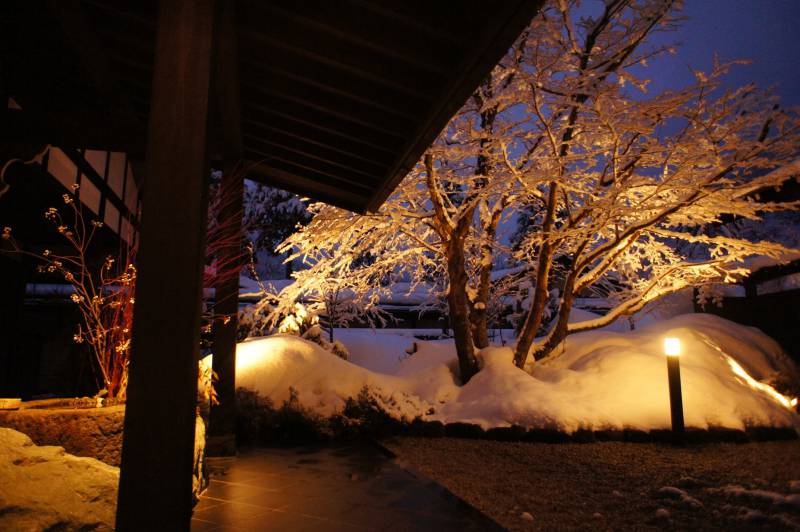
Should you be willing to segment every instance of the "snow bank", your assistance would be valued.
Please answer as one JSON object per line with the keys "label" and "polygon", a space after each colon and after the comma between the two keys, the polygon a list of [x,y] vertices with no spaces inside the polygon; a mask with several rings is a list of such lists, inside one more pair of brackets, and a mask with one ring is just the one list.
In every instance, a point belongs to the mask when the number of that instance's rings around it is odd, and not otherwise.
{"label": "snow bank", "polygon": [[[365,385],[376,392],[394,415],[410,419],[417,416],[449,422],[459,421],[476,423],[486,427],[516,424],[532,427],[554,427],[569,431],[578,429],[631,428],[646,429],[667,428],[670,422],[665,356],[661,353],[664,336],[680,337],[684,348],[681,365],[686,425],[701,428],[720,426],[741,429],[751,425],[800,427],[800,422],[789,401],[766,384],[778,372],[796,376],[797,370],[776,343],[757,330],[744,327],[712,315],[694,314],[680,316],[627,332],[595,331],[573,335],[547,363],[528,365],[525,372],[513,365],[511,348],[491,347],[480,352],[481,370],[466,386],[459,386],[454,376],[456,363],[452,342],[418,342],[419,351],[398,363],[392,375],[375,372],[340,359],[313,344],[292,336],[274,336],[240,343],[237,350],[237,383],[271,398],[277,405],[288,398],[292,386],[302,404],[326,415],[341,409],[347,398],[356,396]],[[375,352],[386,352],[398,347],[378,344]]]}
{"label": "snow bank", "polygon": [[113,530],[115,515],[119,469],[92,458],[81,458],[66,453],[62,447],[36,446],[26,434],[0,427],[0,524],[0,530]]}
{"label": "snow bank", "polygon": [[238,386],[257,391],[263,396],[270,398],[277,405],[290,398],[290,389],[294,390],[301,404],[322,414],[329,415],[341,409],[348,398],[356,397],[365,385],[380,392],[385,402],[395,404],[395,415],[413,417],[431,407],[424,398],[447,398],[446,391],[456,388],[453,375],[446,365],[438,365],[411,378],[403,378],[370,371],[338,357],[313,343],[293,335],[276,335],[268,337],[252,339],[237,345],[236,381]]}
{"label": "snow bank", "polygon": [[431,329],[415,331],[411,329],[389,329],[339,328],[335,331],[335,338],[346,345],[350,354],[350,361],[359,366],[380,373],[393,374],[402,360],[408,356],[407,350],[411,350],[413,343],[419,341],[414,338],[414,334],[436,334],[441,333],[441,329]]}

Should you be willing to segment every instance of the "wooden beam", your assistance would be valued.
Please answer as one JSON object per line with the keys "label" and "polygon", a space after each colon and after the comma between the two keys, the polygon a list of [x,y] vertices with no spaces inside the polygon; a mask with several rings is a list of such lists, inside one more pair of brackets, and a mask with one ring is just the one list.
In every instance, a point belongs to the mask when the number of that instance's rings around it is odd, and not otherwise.
{"label": "wooden beam", "polygon": [[313,179],[308,178],[264,162],[257,157],[250,157],[246,163],[246,173],[251,179],[304,196],[312,196],[315,200],[325,202],[349,210],[357,212],[363,212],[363,207],[368,197],[353,192],[349,189],[339,186],[335,186]]}
{"label": "wooden beam", "polygon": [[252,69],[262,70],[266,68],[290,72],[305,79],[316,80],[328,85],[359,95],[389,107],[396,107],[405,112],[413,112],[432,100],[435,94],[426,93],[415,96],[339,67],[336,63],[330,64],[318,61],[309,61],[307,57],[293,50],[272,48],[268,46],[244,48],[240,51],[240,58],[246,68],[242,70],[243,75],[249,75]]}
{"label": "wooden beam", "polygon": [[[286,108],[288,106],[306,108],[318,114],[322,114],[334,117],[339,120],[356,124],[362,128],[377,132],[400,139],[407,138],[415,123],[406,119],[402,127],[398,127],[398,119],[380,117],[379,113],[364,114],[363,106],[355,105],[351,102],[344,103],[344,101],[334,102],[332,98],[323,98],[318,95],[314,96],[305,94],[301,91],[288,88],[280,89],[267,85],[245,82],[248,94],[259,93],[254,99],[261,101],[268,101],[274,106]],[[361,135],[368,134],[365,130]]]}
{"label": "wooden beam", "polygon": [[276,125],[276,120],[265,123],[252,120],[245,120],[245,124],[249,130],[253,131],[254,136],[261,137],[271,135],[277,138],[286,137],[298,142],[300,146],[307,145],[315,149],[320,148],[356,159],[365,163],[384,169],[391,163],[385,155],[372,153],[363,146],[357,148],[353,146],[344,145],[342,139],[324,135],[318,130],[310,128],[298,128],[297,124],[285,123]]}
{"label": "wooden beam", "polygon": [[301,3],[274,1],[256,4],[269,13],[268,18],[282,25],[297,28],[297,32],[302,35],[324,33],[339,41],[345,41],[374,56],[391,61],[398,61],[419,69],[439,75],[447,75],[453,67],[451,58],[455,51],[451,43],[444,39],[436,39],[432,36],[416,35],[414,39],[410,39],[403,29],[365,10],[342,9],[342,4],[322,0]]}
{"label": "wooden beam", "polygon": [[[395,23],[400,23],[400,26],[404,25],[409,29],[427,34],[430,37],[443,40],[450,43],[455,46],[466,47],[469,45],[469,40],[465,35],[450,31],[440,26],[425,22],[423,17],[418,16],[410,16],[397,11],[398,3],[393,1],[383,2],[372,0],[346,0],[351,4],[365,11],[374,12],[382,17],[390,19]],[[462,6],[458,7],[462,9],[466,9]]]}
{"label": "wooden beam", "polygon": [[235,14],[236,3],[227,1],[220,1],[219,8],[212,80],[212,117],[214,125],[211,132],[211,158],[225,162],[230,167],[242,158],[242,110],[240,96],[240,83],[238,41]]}
{"label": "wooden beam", "polygon": [[98,38],[83,10],[80,0],[50,0],[48,7],[55,14],[61,25],[66,41],[79,57],[87,78],[91,80],[109,108],[117,110],[128,122],[139,122],[123,89],[123,85],[110,64],[106,49]]}
{"label": "wooden beam", "polygon": [[246,115],[249,120],[272,123],[276,117],[289,122],[303,125],[308,128],[319,130],[333,136],[342,138],[357,144],[370,147],[390,156],[394,156],[396,147],[399,143],[399,139],[380,134],[372,135],[368,138],[364,136],[362,131],[357,126],[345,123],[323,122],[319,120],[319,116],[315,112],[298,109],[288,112],[284,109],[269,107],[251,102],[247,102],[246,109]]}
{"label": "wooden beam", "polygon": [[126,152],[130,154],[144,154],[144,125],[138,121],[133,122],[114,115],[98,116],[96,111],[81,108],[68,112],[50,111],[44,113],[33,110],[13,110],[0,105],[0,124],[4,124],[0,131],[0,143],[50,144],[62,147]]}
{"label": "wooden beam", "polygon": [[127,9],[122,9],[119,7],[127,5],[125,2],[109,2],[106,0],[82,0],[82,1],[99,9],[104,11],[112,19],[118,17],[125,20],[127,24],[132,24],[139,27],[138,29],[148,30],[152,31],[157,22],[149,16],[142,14],[141,7],[146,7],[151,3],[140,3],[134,4],[138,9],[131,10]]}
{"label": "wooden beam", "polygon": [[214,0],[173,0],[159,3],[156,51],[147,146],[147,172],[144,196],[132,345],[116,526],[117,530],[189,530],[192,505],[192,486],[200,315],[206,222],[208,168],[206,159],[209,92],[213,38]]}
{"label": "wooden beam", "polygon": [[[344,50],[331,39],[326,42],[320,42],[316,37],[312,43],[291,38],[291,28],[283,28],[277,27],[270,27],[270,34],[252,30],[242,32],[250,41],[254,41],[254,49],[264,49],[264,43],[279,49],[275,54],[287,50],[304,57],[306,61],[317,62],[353,74],[369,81],[383,85],[417,98],[430,99],[431,95],[419,89],[417,84],[407,81],[419,78],[420,73],[411,75],[401,72],[397,72],[383,64],[369,63],[365,61],[354,61],[355,57],[348,55],[350,51]],[[282,35],[276,35],[274,30],[282,31]]]}
{"label": "wooden beam", "polygon": [[249,159],[263,160],[271,164],[279,160],[294,169],[300,169],[302,174],[309,175],[312,181],[326,182],[351,189],[360,189],[366,193],[374,190],[378,183],[369,184],[358,180],[342,176],[338,168],[334,168],[322,161],[312,160],[298,154],[293,153],[274,146],[260,150],[248,145],[245,154]]}
{"label": "wooden beam", "polygon": [[[349,176],[340,178],[353,184],[362,185],[364,180],[376,185],[385,172],[388,165],[378,165],[361,161],[334,151],[318,147],[305,150],[296,143],[284,138],[274,135],[262,136],[246,135],[249,145],[269,146],[264,153],[270,153],[276,148],[283,152],[286,152],[300,156],[307,160],[320,161],[342,170],[344,175]],[[364,179],[358,178],[362,175]]]}
{"label": "wooden beam", "polygon": [[383,185],[371,199],[367,207],[369,211],[376,211],[413,167],[427,148],[436,138],[451,118],[485,77],[499,61],[542,7],[544,0],[508,0],[494,4],[491,20],[487,21],[473,40],[472,53],[468,54],[455,71],[459,74],[449,78],[443,87],[435,106],[424,111],[425,118],[414,133],[409,136],[405,148],[399,151],[399,156],[395,165],[390,171]]}
{"label": "wooden beam", "polygon": [[125,53],[117,51],[110,53],[110,61],[117,63],[124,69],[129,70],[137,70],[140,74],[136,76],[132,76],[133,83],[140,87],[145,85],[141,82],[145,80],[140,76],[148,76],[152,75],[152,64]]}
{"label": "wooden beam", "polygon": [[308,98],[341,98],[348,102],[348,106],[356,104],[367,108],[362,112],[369,113],[375,111],[388,114],[405,121],[414,121],[419,108],[414,100],[393,98],[374,91],[369,93],[362,90],[361,84],[353,84],[347,85],[341,82],[341,75],[328,78],[321,78],[318,72],[305,72],[301,69],[294,68],[290,70],[278,67],[271,63],[251,61],[243,62],[247,68],[248,81],[252,84],[286,90],[287,87],[293,93],[299,90]]}
{"label": "wooden beam", "polygon": [[152,64],[155,40],[155,28],[143,26],[132,28],[120,17],[109,16],[104,12],[97,17],[103,20],[104,24],[96,29],[101,39],[117,52],[141,58],[148,58],[147,62]]}

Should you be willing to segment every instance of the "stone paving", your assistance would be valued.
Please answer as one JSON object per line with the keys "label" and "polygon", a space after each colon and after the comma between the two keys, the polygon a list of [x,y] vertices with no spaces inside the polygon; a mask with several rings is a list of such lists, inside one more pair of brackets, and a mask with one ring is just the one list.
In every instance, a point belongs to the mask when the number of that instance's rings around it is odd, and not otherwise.
{"label": "stone paving", "polygon": [[209,487],[196,506],[192,521],[192,531],[306,531],[353,531],[360,530],[383,531],[464,531],[503,530],[497,524],[432,481],[418,476],[400,467],[374,447],[365,444],[287,449],[260,449],[241,452],[237,458],[213,458],[209,460],[211,479]]}

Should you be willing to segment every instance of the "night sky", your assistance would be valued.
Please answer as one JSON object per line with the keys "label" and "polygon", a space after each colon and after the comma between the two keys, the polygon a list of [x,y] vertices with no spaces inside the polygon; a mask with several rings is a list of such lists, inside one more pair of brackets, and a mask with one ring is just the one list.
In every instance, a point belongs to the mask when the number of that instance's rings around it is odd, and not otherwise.
{"label": "night sky", "polygon": [[752,60],[753,64],[736,66],[727,77],[731,86],[738,86],[754,81],[761,87],[775,86],[784,105],[800,106],[800,0],[686,0],[683,12],[689,18],[677,32],[659,35],[656,40],[663,43],[675,42],[682,43],[675,56],[665,56],[653,64],[650,70],[651,88],[657,93],[666,88],[686,85],[693,80],[687,65],[702,70],[710,70],[714,52],[718,53],[721,60],[744,59]]}

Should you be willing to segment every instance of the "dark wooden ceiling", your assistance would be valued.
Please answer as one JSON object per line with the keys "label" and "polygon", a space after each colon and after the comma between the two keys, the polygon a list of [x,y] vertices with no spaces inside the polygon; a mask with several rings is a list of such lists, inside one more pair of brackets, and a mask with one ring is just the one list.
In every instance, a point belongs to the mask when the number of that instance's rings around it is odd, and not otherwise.
{"label": "dark wooden ceiling", "polygon": [[[250,177],[317,199],[357,211],[376,210],[539,9],[542,0],[401,0],[310,0],[239,1],[236,5],[236,68],[218,71],[218,76],[238,78],[236,128],[241,130],[241,158],[250,164]],[[143,156],[152,75],[157,4],[153,1],[93,0],[30,0],[2,2],[2,70],[0,96],[11,96],[23,111],[2,110],[5,125],[0,128],[0,142],[46,142],[69,146],[123,150],[135,157]]]}

